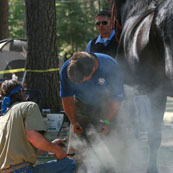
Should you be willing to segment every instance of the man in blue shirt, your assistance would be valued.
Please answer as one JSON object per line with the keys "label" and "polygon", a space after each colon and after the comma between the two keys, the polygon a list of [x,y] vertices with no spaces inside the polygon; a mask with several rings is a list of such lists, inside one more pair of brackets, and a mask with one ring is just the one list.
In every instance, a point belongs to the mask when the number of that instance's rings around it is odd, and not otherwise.
{"label": "man in blue shirt", "polygon": [[99,33],[99,36],[92,40],[90,40],[87,46],[86,51],[89,52],[94,52],[107,54],[115,58],[118,43],[118,39],[116,34],[114,30],[113,29],[111,18],[111,15],[110,11],[107,11],[103,10],[98,13],[96,17],[96,26]]}
{"label": "man in blue shirt", "polygon": [[[71,59],[67,60],[63,65],[61,69],[60,76],[60,95],[62,99],[62,103],[64,110],[70,121],[72,129],[71,130],[71,142],[69,148],[69,152],[72,151],[71,147],[74,148],[73,144],[73,136],[75,132],[81,140],[85,140],[87,132],[91,124],[95,127],[99,133],[104,134],[108,134],[113,120],[118,111],[122,101],[124,98],[124,92],[120,70],[118,63],[111,57],[105,54],[98,53],[94,53],[90,54],[86,52],[80,52],[74,54]],[[77,146],[75,152],[80,152],[78,149],[82,147]],[[83,159],[79,156],[80,160]],[[85,152],[82,149],[81,152]]]}

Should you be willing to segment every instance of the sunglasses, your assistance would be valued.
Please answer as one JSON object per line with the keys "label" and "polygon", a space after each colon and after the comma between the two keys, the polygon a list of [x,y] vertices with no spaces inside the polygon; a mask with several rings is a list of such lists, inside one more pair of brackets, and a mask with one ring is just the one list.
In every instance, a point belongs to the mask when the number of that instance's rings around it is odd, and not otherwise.
{"label": "sunglasses", "polygon": [[96,22],[96,25],[99,26],[102,24],[103,25],[107,25],[108,23],[108,21],[103,21],[101,22]]}

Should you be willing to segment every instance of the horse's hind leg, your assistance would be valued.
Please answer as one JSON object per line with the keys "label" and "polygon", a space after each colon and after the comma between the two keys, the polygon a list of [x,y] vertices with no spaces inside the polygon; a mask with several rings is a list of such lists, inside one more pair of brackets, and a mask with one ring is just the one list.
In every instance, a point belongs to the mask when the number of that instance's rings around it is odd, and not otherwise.
{"label": "horse's hind leg", "polygon": [[166,105],[166,96],[159,94],[161,95],[152,94],[151,96],[150,94],[150,99],[152,107],[152,114],[150,127],[148,135],[149,150],[150,148],[149,154],[150,152],[149,161],[149,166],[147,172],[148,173],[158,173],[157,162],[157,156],[158,150],[160,146],[161,142],[161,129],[163,121],[163,117]]}

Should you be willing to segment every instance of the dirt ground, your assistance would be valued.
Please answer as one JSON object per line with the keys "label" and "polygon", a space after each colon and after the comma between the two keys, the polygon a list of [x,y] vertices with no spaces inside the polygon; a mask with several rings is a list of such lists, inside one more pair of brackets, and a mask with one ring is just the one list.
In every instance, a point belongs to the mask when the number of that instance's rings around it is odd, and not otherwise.
{"label": "dirt ground", "polygon": [[173,123],[172,125],[173,117],[173,99],[172,97],[168,97],[167,102],[166,113],[165,111],[164,118],[164,123],[162,133],[162,141],[160,149],[158,155],[159,153],[158,157],[159,173],[173,173]]}
{"label": "dirt ground", "polygon": [[163,131],[162,132],[162,141],[160,149],[158,155],[158,159],[159,173],[173,173],[173,129],[168,126],[169,127],[164,127]]}

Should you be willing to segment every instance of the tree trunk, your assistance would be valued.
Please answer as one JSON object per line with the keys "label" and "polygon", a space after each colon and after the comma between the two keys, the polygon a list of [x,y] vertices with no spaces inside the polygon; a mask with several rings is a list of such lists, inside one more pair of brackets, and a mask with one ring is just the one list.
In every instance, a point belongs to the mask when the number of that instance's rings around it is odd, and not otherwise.
{"label": "tree trunk", "polygon": [[[55,68],[58,68],[58,64],[59,64],[57,56],[56,21],[56,17],[55,0],[26,0],[26,21],[27,33],[28,49],[26,64],[26,69],[37,70],[43,70]],[[60,110],[59,87],[59,71],[55,71],[51,72],[27,72],[26,79],[28,89],[37,89],[41,90],[42,94],[43,94],[41,108],[51,108],[52,112]]]}
{"label": "tree trunk", "polygon": [[0,40],[7,38],[8,38],[8,0],[1,0],[0,3],[0,18],[1,16],[0,23]]}

